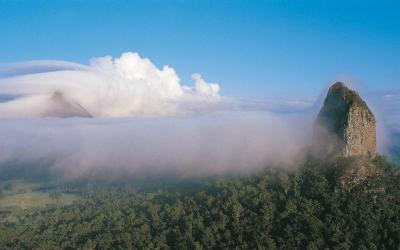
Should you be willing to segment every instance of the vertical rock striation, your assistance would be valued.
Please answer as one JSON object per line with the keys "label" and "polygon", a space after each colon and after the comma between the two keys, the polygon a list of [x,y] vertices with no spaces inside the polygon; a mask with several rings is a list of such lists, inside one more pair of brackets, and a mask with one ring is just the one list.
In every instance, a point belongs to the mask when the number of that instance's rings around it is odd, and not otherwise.
{"label": "vertical rock striation", "polygon": [[374,155],[376,151],[376,121],[373,114],[366,104],[356,92],[350,89],[340,82],[338,82],[331,86],[329,90],[323,106],[317,117],[314,130],[313,147],[314,152],[319,155],[328,156],[361,156]]}

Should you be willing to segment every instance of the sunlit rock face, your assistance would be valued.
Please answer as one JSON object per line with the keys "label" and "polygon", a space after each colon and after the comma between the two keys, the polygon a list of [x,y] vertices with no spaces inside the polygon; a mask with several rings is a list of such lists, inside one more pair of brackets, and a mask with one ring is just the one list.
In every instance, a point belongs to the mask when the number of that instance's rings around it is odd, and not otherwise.
{"label": "sunlit rock face", "polygon": [[313,147],[314,152],[322,156],[363,156],[374,155],[376,151],[376,119],[366,103],[361,98],[358,93],[350,89],[340,82],[338,82],[331,86],[329,90],[323,106],[317,117],[314,130]]}

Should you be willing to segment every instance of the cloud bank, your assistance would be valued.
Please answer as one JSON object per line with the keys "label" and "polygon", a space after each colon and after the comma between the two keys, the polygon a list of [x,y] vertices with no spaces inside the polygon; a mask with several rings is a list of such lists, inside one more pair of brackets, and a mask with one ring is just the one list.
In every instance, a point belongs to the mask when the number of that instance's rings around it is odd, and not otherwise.
{"label": "cloud bank", "polygon": [[[0,66],[0,164],[17,162],[24,164],[47,162],[51,171],[59,171],[67,176],[117,176],[128,175],[173,174],[184,176],[202,176],[247,171],[270,164],[289,163],[305,144],[306,132],[299,133],[295,130],[307,123],[305,119],[291,115],[277,115],[265,110],[265,103],[251,102],[247,100],[233,100],[219,94],[220,85],[207,82],[197,73],[192,75],[193,83],[191,87],[182,84],[175,70],[167,65],[159,69],[149,59],[141,58],[137,53],[124,53],[118,58],[105,57],[95,58],[87,65],[58,61],[34,61]],[[274,102],[266,105],[277,107]]]}
{"label": "cloud bank", "polygon": [[215,83],[207,83],[200,74],[193,74],[194,86],[190,87],[182,84],[174,69],[168,66],[158,69],[148,58],[142,58],[136,53],[127,52],[114,59],[109,56],[92,59],[89,66],[66,62],[52,61],[41,61],[7,65],[0,67],[0,77],[0,95],[11,97],[7,102],[0,103],[0,117],[20,117],[71,116],[79,116],[79,109],[83,110],[93,117],[136,117],[165,116],[189,113],[201,108],[217,103],[222,99],[219,94],[219,85]]}

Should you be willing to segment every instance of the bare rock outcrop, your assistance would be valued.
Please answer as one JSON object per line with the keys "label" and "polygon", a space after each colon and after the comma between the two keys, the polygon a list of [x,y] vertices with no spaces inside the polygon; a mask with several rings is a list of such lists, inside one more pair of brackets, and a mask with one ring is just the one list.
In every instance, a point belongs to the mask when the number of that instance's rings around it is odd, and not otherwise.
{"label": "bare rock outcrop", "polygon": [[356,92],[350,89],[339,81],[330,87],[322,108],[317,117],[314,130],[313,145],[313,152],[320,156],[362,156],[375,155],[376,149],[376,121],[374,116],[368,106]]}

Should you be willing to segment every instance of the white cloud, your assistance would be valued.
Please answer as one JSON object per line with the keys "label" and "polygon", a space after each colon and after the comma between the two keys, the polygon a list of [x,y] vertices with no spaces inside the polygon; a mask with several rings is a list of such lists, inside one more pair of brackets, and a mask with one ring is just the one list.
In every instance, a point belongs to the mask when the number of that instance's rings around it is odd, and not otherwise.
{"label": "white cloud", "polygon": [[[130,117],[167,116],[191,112],[193,108],[199,108],[219,101],[219,85],[215,83],[208,83],[198,74],[193,74],[194,87],[184,86],[173,68],[165,66],[161,69],[157,68],[149,59],[140,57],[137,53],[128,52],[115,59],[109,56],[92,59],[89,66],[65,62],[49,61],[42,61],[3,66],[3,75],[9,76],[11,72],[19,72],[17,75],[0,79],[0,94],[18,96],[11,101],[0,103],[0,117],[39,117],[52,113],[53,106],[52,97],[56,91],[61,94],[69,106],[80,105],[94,117]],[[40,73],[40,68],[47,70]],[[14,71],[9,69],[14,67]]]}
{"label": "white cloud", "polygon": [[200,74],[194,74],[193,73],[192,78],[195,82],[195,90],[197,93],[201,93],[209,97],[218,97],[218,93],[220,89],[219,85],[215,83],[206,83]]}

